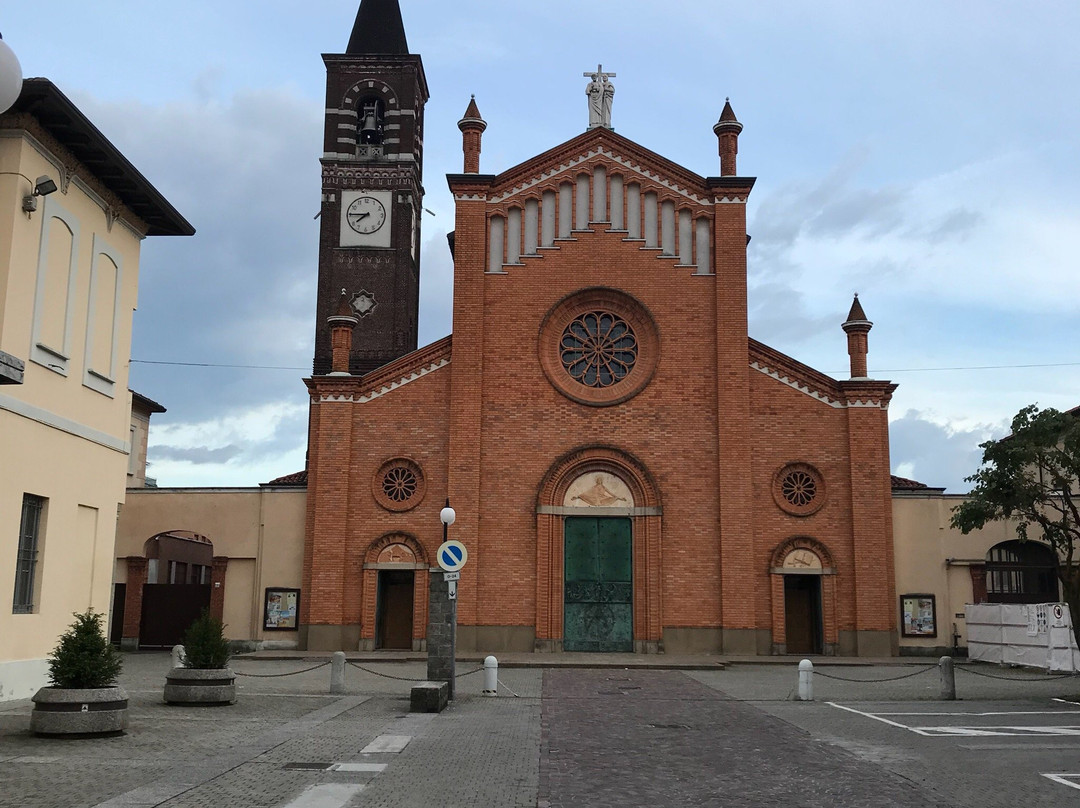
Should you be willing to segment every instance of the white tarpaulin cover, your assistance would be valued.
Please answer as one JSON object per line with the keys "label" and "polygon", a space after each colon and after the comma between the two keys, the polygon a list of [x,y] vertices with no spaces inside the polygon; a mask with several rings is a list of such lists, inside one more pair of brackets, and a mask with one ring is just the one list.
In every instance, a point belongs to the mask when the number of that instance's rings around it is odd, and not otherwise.
{"label": "white tarpaulin cover", "polygon": [[1080,672],[1080,652],[1073,637],[1069,607],[1065,604],[988,604],[966,605],[969,659],[993,663],[1034,667],[1056,672]]}

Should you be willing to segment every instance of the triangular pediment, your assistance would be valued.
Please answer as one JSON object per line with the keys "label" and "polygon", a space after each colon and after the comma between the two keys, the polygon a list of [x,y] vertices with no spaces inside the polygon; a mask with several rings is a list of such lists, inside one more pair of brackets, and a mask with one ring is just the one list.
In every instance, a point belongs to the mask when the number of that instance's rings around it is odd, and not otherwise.
{"label": "triangular pediment", "polygon": [[705,178],[608,129],[598,128],[586,132],[497,175],[491,185],[488,202],[497,204],[555,182],[571,179],[583,170],[598,164],[606,165],[611,172],[623,174],[627,179],[641,182],[643,186],[655,186],[697,205],[710,205],[714,201]]}

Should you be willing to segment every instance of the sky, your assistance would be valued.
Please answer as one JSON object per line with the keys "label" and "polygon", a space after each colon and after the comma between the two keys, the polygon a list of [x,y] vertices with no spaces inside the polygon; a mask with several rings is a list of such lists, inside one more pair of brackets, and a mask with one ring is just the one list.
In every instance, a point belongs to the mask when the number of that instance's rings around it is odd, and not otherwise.
{"label": "sky", "polygon": [[[552,0],[530,4],[493,0],[400,0],[410,48],[422,56],[432,96],[425,118],[425,208],[421,278],[420,346],[451,333],[452,267],[445,236],[453,227],[453,203],[443,175],[461,171],[460,119],[473,93],[487,122],[481,171],[496,174],[583,132],[588,122],[583,73],[599,64],[617,74],[613,121],[616,131],[703,176],[720,173],[713,125],[728,96],[743,127],[738,173],[759,178],[748,206],[750,335],[836,378],[849,375],[843,321],[856,291],[871,321],[869,374],[899,383],[890,410],[892,471],[959,494],[981,461],[980,443],[1006,434],[1013,414],[1027,404],[1066,409],[1080,404],[1080,271],[1080,48],[1080,5],[1073,0],[915,0],[905,3],[858,0],[665,0]],[[130,384],[169,409],[152,420],[148,473],[163,486],[252,486],[304,468],[308,376],[313,352],[325,71],[320,55],[345,50],[359,0],[191,0],[170,4],[128,0],[41,0],[0,8],[0,34],[21,60],[24,75],[51,78],[199,231],[193,238],[149,238],[143,243]]]}

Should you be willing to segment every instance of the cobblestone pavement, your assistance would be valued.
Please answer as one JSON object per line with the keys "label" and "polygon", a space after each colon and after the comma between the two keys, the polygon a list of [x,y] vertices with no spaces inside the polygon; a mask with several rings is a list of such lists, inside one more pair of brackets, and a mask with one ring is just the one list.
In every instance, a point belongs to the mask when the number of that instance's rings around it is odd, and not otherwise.
{"label": "cobblestone pavement", "polygon": [[[121,682],[131,697],[130,730],[121,737],[87,740],[41,739],[28,734],[30,702],[0,703],[0,808],[131,808],[135,806],[262,808],[457,808],[461,806],[575,806],[852,806],[1063,806],[1079,792],[1042,774],[1080,772],[1080,736],[979,737],[971,727],[1007,724],[1041,725],[1050,697],[1080,691],[1078,680],[1003,681],[957,674],[957,685],[967,702],[937,703],[935,670],[898,681],[881,681],[921,670],[910,665],[821,668],[863,682],[817,681],[817,703],[789,702],[796,679],[795,666],[736,665],[726,670],[663,671],[612,667],[598,670],[505,668],[500,671],[500,698],[483,698],[476,663],[459,663],[458,700],[440,715],[408,714],[410,682],[425,677],[425,663],[359,660],[347,669],[347,693],[329,696],[330,667],[284,676],[320,664],[320,660],[236,658],[240,701],[226,708],[169,707],[160,702],[168,655],[128,654]],[[924,737],[907,726],[952,723],[963,737]],[[828,705],[828,699],[850,706],[856,713]],[[946,716],[981,710],[991,716]],[[1080,725],[1066,715],[1047,719]]]}
{"label": "cobblestone pavement", "polygon": [[841,749],[816,743],[803,732],[748,705],[735,702],[680,673],[656,671],[552,671],[545,675],[542,760],[539,803],[540,808],[668,806],[808,806],[859,808],[863,806],[909,808],[944,805],[921,788]]}

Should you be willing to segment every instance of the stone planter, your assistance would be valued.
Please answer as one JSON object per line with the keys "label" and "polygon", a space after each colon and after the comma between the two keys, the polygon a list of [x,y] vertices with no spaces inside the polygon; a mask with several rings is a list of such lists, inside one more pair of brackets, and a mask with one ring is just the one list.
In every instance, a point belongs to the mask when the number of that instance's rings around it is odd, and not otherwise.
{"label": "stone planter", "polygon": [[51,736],[83,736],[117,734],[123,732],[127,726],[128,695],[120,686],[84,689],[41,688],[34,696],[30,728],[33,734]]}
{"label": "stone planter", "polygon": [[235,682],[235,675],[229,668],[221,669],[199,669],[176,667],[169,672],[164,690],[164,701],[169,704],[223,705],[235,703],[236,699]]}

